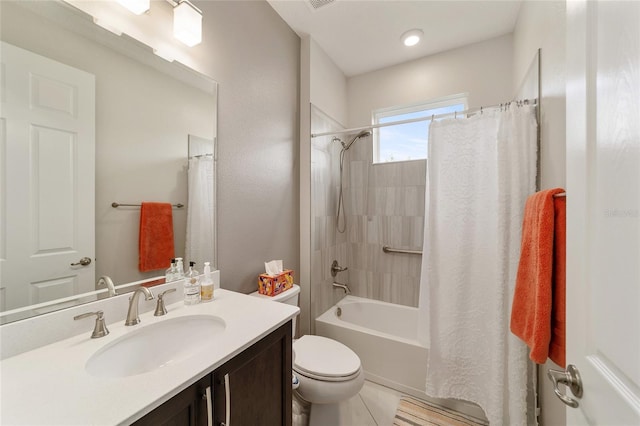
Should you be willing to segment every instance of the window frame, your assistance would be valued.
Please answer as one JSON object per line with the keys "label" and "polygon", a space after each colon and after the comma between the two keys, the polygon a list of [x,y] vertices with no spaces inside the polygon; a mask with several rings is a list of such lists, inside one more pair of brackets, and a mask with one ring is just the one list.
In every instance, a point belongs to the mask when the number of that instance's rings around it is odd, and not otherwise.
{"label": "window frame", "polygon": [[[423,102],[377,109],[372,111],[372,125],[376,126],[380,124],[380,120],[389,117],[417,112],[431,110],[461,104],[463,105],[463,111],[468,110],[468,92],[451,95],[431,99]],[[414,161],[423,160],[425,158],[408,160],[380,161],[380,133],[375,126],[373,134],[372,164],[377,164],[394,163],[406,161]],[[428,127],[430,120],[424,120]]]}

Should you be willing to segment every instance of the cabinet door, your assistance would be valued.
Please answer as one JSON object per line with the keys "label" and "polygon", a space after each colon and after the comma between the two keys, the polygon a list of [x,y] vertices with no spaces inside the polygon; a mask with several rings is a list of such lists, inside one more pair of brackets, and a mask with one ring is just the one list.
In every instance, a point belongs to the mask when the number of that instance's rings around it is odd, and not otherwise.
{"label": "cabinet door", "polygon": [[207,402],[206,397],[207,388],[211,389],[211,375],[207,375],[191,386],[169,400],[156,409],[134,423],[135,426],[207,426],[208,422]]}
{"label": "cabinet door", "polygon": [[214,409],[215,425],[243,426],[247,425],[290,426],[292,419],[292,392],[291,385],[292,361],[291,356],[292,326],[290,321],[222,366],[214,372]]}

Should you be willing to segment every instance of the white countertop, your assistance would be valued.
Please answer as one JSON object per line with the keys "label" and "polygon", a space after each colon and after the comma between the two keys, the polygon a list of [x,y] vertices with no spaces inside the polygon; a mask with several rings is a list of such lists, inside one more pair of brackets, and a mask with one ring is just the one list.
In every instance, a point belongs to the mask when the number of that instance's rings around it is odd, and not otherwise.
{"label": "white countertop", "polygon": [[[140,418],[297,315],[300,310],[295,306],[272,302],[242,294],[218,289],[212,302],[189,306],[179,302],[167,306],[168,314],[162,317],[154,317],[152,312],[140,314],[141,323],[135,326],[124,327],[124,321],[109,325],[110,334],[103,338],[91,339],[92,319],[85,333],[5,359],[0,362],[0,424],[5,425],[107,425],[128,424]],[[121,378],[100,378],[89,375],[85,370],[86,361],[98,350],[118,338],[148,325],[168,319],[189,315],[216,315],[227,323],[224,332],[213,337],[216,343],[205,350],[196,352],[189,358],[143,374]]]}

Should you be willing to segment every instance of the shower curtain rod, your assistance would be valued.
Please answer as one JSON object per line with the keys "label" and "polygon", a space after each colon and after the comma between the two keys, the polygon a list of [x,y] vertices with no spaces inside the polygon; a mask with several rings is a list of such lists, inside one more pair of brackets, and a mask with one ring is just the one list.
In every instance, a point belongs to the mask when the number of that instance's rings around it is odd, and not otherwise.
{"label": "shower curtain rod", "polygon": [[483,106],[459,112],[453,112],[440,114],[417,118],[384,123],[360,127],[329,132],[317,133],[312,133],[311,138],[331,135],[360,132],[364,130],[368,130],[396,125],[405,124],[436,119],[459,114],[462,115],[466,115],[479,112],[482,113],[484,109],[490,109],[501,108],[509,105],[513,102],[517,102],[519,104],[529,105],[530,101],[533,105],[537,105],[537,99],[530,100],[526,99],[521,101],[513,101],[501,104],[488,106]]}

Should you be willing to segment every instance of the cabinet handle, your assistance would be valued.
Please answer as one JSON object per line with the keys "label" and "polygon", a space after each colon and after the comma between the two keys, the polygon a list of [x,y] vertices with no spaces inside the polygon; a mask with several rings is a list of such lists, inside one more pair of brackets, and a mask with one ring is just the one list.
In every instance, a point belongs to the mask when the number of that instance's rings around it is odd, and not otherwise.
{"label": "cabinet handle", "polygon": [[225,422],[221,424],[223,425],[221,426],[231,426],[230,421],[230,416],[231,418],[230,411],[231,406],[230,401],[230,387],[229,374],[225,374],[224,378],[225,394]]}
{"label": "cabinet handle", "polygon": [[211,386],[208,386],[205,391],[205,395],[207,406],[207,425],[209,426],[213,426],[213,412],[212,401],[211,390]]}

